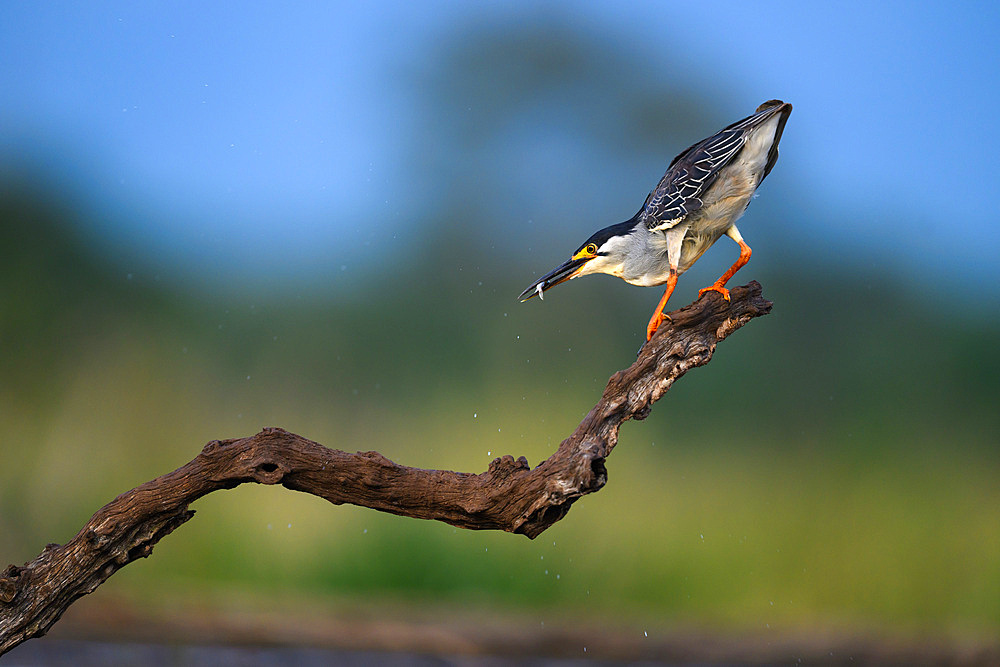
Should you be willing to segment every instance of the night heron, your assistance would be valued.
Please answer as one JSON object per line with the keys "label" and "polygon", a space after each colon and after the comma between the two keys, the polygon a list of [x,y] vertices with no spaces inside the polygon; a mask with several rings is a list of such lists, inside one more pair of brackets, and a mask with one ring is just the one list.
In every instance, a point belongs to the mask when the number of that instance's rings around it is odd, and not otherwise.
{"label": "night heron", "polygon": [[778,145],[792,106],[776,99],[761,104],[754,114],[695,144],[674,158],[658,185],[647,197],[642,207],[631,219],[597,231],[573,253],[570,259],[533,283],[518,298],[525,301],[566,280],[594,273],[604,273],[618,277],[635,286],[667,286],[647,326],[647,341],[667,316],[662,312],[680,276],[724,234],[740,245],[740,257],[716,282],[698,292],[717,291],[730,300],[725,284],[750,259],[751,249],[745,242],[735,224],[749,204],[757,188],[772,169],[778,157]]}

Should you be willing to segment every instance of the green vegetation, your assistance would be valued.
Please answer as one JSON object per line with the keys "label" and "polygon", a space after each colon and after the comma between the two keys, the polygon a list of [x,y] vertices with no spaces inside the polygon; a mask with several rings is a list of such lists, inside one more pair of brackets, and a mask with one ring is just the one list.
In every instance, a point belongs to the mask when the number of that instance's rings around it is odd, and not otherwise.
{"label": "green vegetation", "polygon": [[[375,450],[408,465],[481,472],[499,454],[525,455],[533,465],[549,455],[598,399],[609,375],[632,362],[657,293],[598,276],[558,288],[542,303],[517,304],[514,295],[597,227],[628,217],[663,168],[671,153],[737,117],[645,59],[555,21],[473,27],[442,42],[402,78],[419,91],[407,116],[408,186],[425,204],[378,202],[359,232],[330,247],[330,275],[309,286],[255,282],[221,288],[152,257],[132,255],[73,206],[60,204],[58,183],[44,174],[0,183],[0,434],[0,559],[17,564],[35,557],[47,542],[66,542],[92,513],[115,495],[188,462],[206,442],[279,426],[341,450]],[[796,149],[793,114],[782,149],[789,146],[742,229],[756,253],[734,283],[759,279],[776,307],[720,346],[711,364],[684,377],[641,423],[627,423],[608,465],[609,484],[535,541],[508,534],[477,533],[325,502],[282,489],[245,486],[199,500],[195,518],[157,546],[152,557],[118,572],[96,595],[125,595],[152,607],[168,599],[246,600],[256,592],[369,605],[397,601],[617,618],[746,629],[839,628],[997,634],[1000,626],[1000,316],[968,295],[936,295],[887,273],[893,249],[870,246],[834,249],[795,222],[843,215],[808,201],[808,154]],[[691,301],[735,256],[723,241],[683,277],[671,307]],[[352,244],[372,241],[380,262],[339,271]],[[851,202],[848,214],[872,210],[871,202]],[[899,221],[883,220],[884,229],[905,229]],[[729,73],[698,78],[727,82]]]}
{"label": "green vegetation", "polygon": [[[759,278],[776,309],[723,344],[711,364],[684,377],[643,423],[628,423],[608,464],[610,482],[535,541],[339,507],[281,489],[245,486],[200,500],[197,517],[159,545],[150,559],[130,566],[107,583],[106,590],[153,601],[164,595],[224,596],[247,591],[545,610],[756,629],[834,623],[915,630],[927,628],[993,633],[1000,629],[1000,457],[998,453],[1000,378],[999,321],[930,313],[882,275],[854,279],[796,272],[761,274],[751,265],[739,279]],[[7,191],[0,212],[0,240],[9,253],[0,268],[0,427],[5,439],[0,477],[0,553],[7,563],[32,559],[47,542],[68,540],[92,513],[116,494],[185,463],[210,439],[245,435],[274,424],[347,451],[375,449],[404,464],[481,472],[497,454],[525,455],[533,465],[552,452],[599,396],[609,374],[631,363],[655,294],[599,279],[562,288],[542,305],[513,302],[533,270],[518,273],[471,241],[462,255],[485,258],[476,271],[426,256],[407,262],[400,282],[374,274],[364,293],[193,295],[138,271],[126,272],[74,237],[64,213]],[[685,280],[676,305],[696,294],[697,277]]]}

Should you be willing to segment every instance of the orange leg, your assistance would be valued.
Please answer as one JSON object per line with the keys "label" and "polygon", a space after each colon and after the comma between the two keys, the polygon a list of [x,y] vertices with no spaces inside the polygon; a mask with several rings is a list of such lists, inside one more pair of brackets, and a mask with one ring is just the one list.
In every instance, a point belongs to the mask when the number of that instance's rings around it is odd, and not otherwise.
{"label": "orange leg", "polygon": [[663,310],[677,283],[677,269],[671,268],[666,284],[666,289],[655,310],[647,326],[647,341],[649,341],[660,325],[666,319],[670,319],[668,315],[663,314]]}
{"label": "orange leg", "polygon": [[738,259],[713,285],[699,290],[699,298],[704,293],[708,291],[718,291],[728,301],[730,300],[729,291],[725,288],[725,284],[732,278],[734,274],[748,262],[751,256],[751,249],[741,238],[738,242],[740,247],[740,255]]}

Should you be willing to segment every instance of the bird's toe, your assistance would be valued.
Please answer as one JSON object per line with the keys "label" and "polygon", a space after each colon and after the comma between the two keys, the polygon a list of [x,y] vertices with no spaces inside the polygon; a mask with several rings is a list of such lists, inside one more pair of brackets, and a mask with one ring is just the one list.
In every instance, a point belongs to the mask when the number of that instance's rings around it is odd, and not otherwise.
{"label": "bird's toe", "polygon": [[654,316],[647,325],[647,333],[646,340],[649,341],[664,321],[672,321],[672,318],[668,315],[661,312]]}
{"label": "bird's toe", "polygon": [[699,290],[699,298],[707,292],[714,291],[720,293],[726,301],[730,301],[730,295],[728,289],[721,285],[714,284],[710,286]]}

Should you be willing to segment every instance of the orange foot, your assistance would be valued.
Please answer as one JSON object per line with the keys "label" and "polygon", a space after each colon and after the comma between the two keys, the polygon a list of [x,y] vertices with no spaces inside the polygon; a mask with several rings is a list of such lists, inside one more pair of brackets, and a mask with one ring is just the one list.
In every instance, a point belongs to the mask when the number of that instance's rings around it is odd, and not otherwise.
{"label": "orange foot", "polygon": [[707,287],[699,290],[699,299],[705,292],[714,291],[719,292],[723,296],[726,301],[731,301],[730,297],[729,290],[722,285],[717,283]]}
{"label": "orange foot", "polygon": [[670,316],[661,312],[654,315],[649,322],[647,326],[647,342],[651,339],[661,324],[666,320],[672,321]]}

